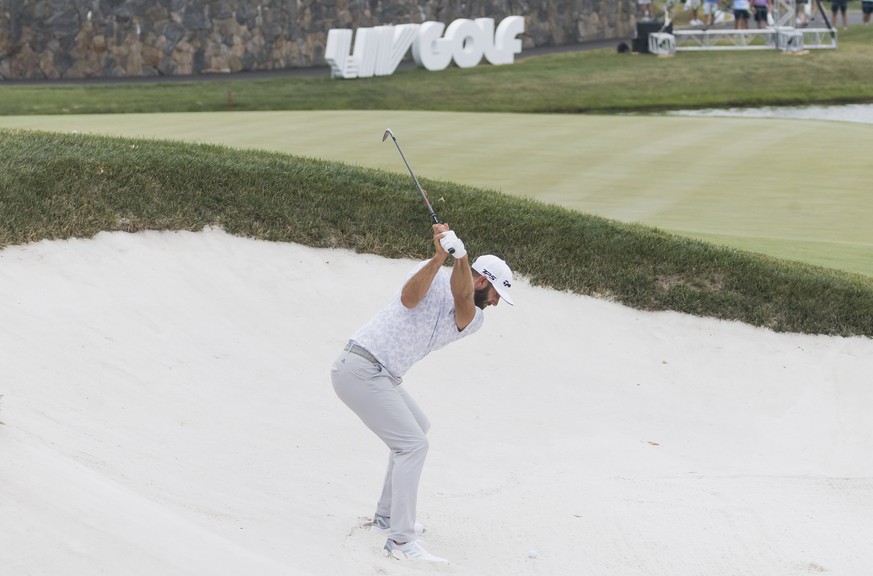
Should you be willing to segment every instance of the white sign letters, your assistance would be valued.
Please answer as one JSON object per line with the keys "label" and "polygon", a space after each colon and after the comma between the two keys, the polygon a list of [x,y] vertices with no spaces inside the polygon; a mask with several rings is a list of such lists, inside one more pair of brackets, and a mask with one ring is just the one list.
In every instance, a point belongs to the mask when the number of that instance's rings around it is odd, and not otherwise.
{"label": "white sign letters", "polygon": [[496,65],[513,63],[515,54],[520,54],[522,42],[516,37],[524,32],[524,18],[520,16],[509,16],[501,21],[495,31],[493,18],[457,19],[447,27],[443,23],[429,21],[422,24],[389,25],[357,29],[353,50],[350,54],[353,32],[349,29],[331,29],[328,34],[325,57],[331,68],[331,76],[335,78],[359,78],[392,75],[405,54],[411,47],[413,59],[417,65],[432,71],[444,70],[453,60],[458,67],[465,68],[478,65],[483,56],[492,64]]}

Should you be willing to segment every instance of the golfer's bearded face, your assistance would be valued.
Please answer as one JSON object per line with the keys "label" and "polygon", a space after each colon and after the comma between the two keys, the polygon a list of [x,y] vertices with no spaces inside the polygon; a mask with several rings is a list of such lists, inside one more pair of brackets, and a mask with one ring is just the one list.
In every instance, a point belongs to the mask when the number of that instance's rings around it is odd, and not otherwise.
{"label": "golfer's bearded face", "polygon": [[483,309],[489,305],[493,304],[490,292],[491,292],[492,288],[489,282],[484,288],[474,289],[474,303],[478,308]]}

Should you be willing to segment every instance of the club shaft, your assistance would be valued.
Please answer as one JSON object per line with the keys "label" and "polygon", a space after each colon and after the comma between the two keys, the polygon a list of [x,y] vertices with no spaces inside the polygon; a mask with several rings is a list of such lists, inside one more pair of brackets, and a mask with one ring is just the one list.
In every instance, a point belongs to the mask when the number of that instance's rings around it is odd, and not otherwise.
{"label": "club shaft", "polygon": [[441,224],[430,203],[426,193],[423,189],[418,180],[404,154],[395,136],[389,131],[385,131],[391,137],[401,156],[414,182],[420,193],[432,220],[433,224]]}

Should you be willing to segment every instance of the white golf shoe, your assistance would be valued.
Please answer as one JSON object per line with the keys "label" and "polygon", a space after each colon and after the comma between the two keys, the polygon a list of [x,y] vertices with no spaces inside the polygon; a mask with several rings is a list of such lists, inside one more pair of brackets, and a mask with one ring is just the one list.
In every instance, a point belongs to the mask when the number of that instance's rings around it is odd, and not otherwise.
{"label": "white golf shoe", "polygon": [[448,560],[436,556],[430,553],[417,541],[412,541],[402,544],[396,544],[393,540],[388,539],[383,549],[386,556],[397,559],[404,559],[417,560],[435,563],[448,563]]}

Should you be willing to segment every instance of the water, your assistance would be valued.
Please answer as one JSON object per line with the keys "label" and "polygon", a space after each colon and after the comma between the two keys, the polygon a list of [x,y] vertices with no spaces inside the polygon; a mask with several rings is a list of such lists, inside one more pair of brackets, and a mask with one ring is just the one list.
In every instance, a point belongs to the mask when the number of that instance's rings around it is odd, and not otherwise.
{"label": "water", "polygon": [[691,116],[720,117],[784,118],[840,121],[869,124],[873,124],[873,104],[859,104],[855,105],[815,106],[781,107],[738,108],[674,111],[668,115]]}

